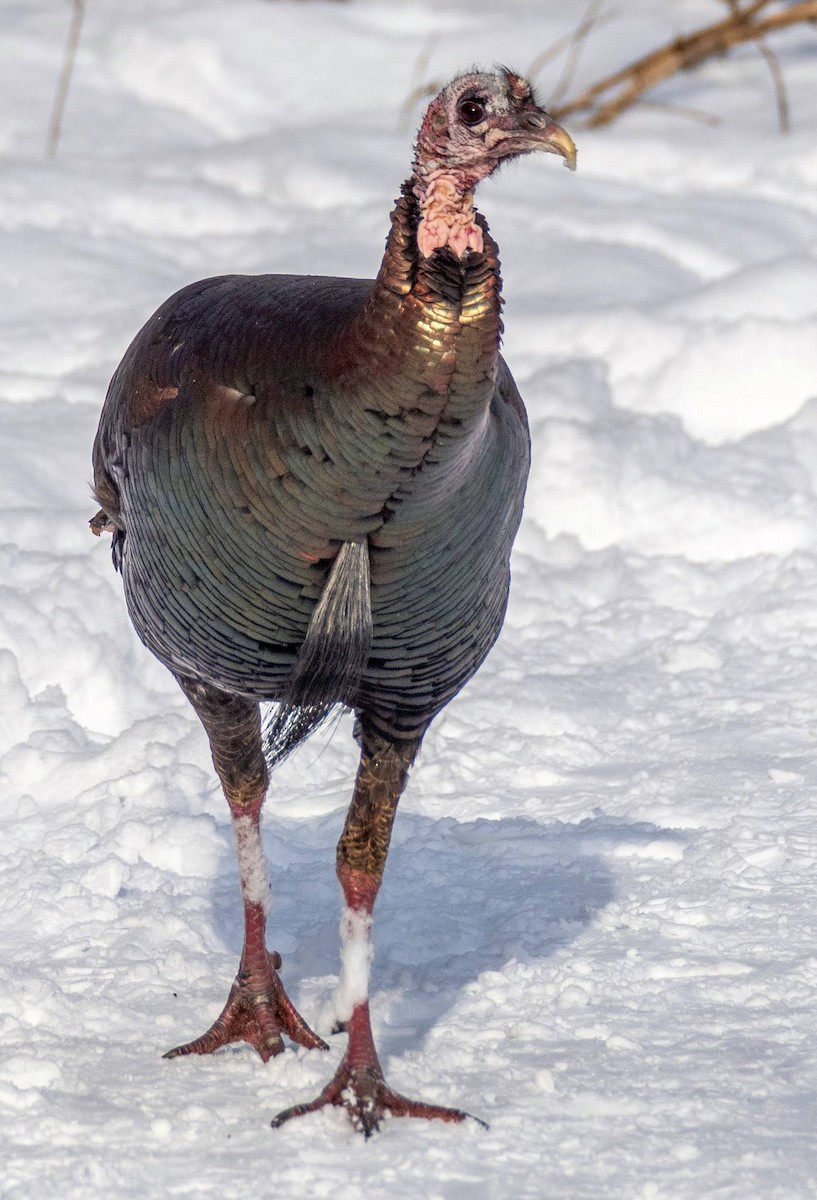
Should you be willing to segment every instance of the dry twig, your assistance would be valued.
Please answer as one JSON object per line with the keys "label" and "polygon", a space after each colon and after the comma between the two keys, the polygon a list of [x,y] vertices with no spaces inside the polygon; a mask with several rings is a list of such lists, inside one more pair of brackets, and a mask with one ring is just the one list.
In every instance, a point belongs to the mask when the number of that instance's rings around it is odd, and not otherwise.
{"label": "dry twig", "polygon": [[431,33],[426,40],[415,62],[412,77],[412,87],[400,110],[400,117],[399,126],[402,130],[408,126],[410,115],[415,104],[420,100],[435,94],[440,90],[442,84],[435,81],[425,84],[419,83],[427,68],[433,52],[439,40],[439,34]]}
{"label": "dry twig", "polygon": [[526,76],[532,83],[547,64],[555,59],[567,48],[572,48],[577,43],[583,44],[591,31],[613,20],[617,15],[617,10],[611,10],[605,13],[594,13],[589,20],[586,16],[574,31],[557,39],[553,44],[537,55],[528,68]]}
{"label": "dry twig", "polygon": [[559,78],[551,95],[548,106],[550,108],[557,107],[568,91],[573,81],[583,47],[586,40],[598,21],[604,0],[590,0],[585,16],[569,39],[566,58]]}
{"label": "dry twig", "polygon": [[61,133],[63,116],[80,37],[85,7],[85,0],[73,0],[73,11],[63,64],[52,110],[46,152],[47,156],[55,157]]}
{"label": "dry twig", "polygon": [[785,83],[778,57],[764,39],[758,39],[758,49],[768,65],[774,85],[778,112],[778,125],[781,133],[787,133],[790,129],[790,111]]}
{"label": "dry twig", "polygon": [[[759,38],[757,43],[759,51],[768,65],[774,86],[778,112],[778,125],[781,133],[787,133],[790,128],[790,111],[785,83],[778,57],[764,39]],[[735,16],[740,16],[740,7],[739,0],[725,0],[726,5]]]}
{"label": "dry twig", "polygon": [[817,0],[799,0],[774,13],[761,15],[772,0],[754,0],[743,8],[733,0],[727,0],[730,12],[728,17],[691,34],[677,38],[589,88],[576,98],[550,110],[557,119],[576,113],[588,113],[586,125],[597,126],[609,123],[625,109],[638,102],[644,93],[679,71],[694,68],[707,59],[725,54],[735,46],[754,40],[769,65],[775,84],[781,128],[788,128],[788,104],[778,60],[764,41],[766,35],[796,24],[817,21]]}

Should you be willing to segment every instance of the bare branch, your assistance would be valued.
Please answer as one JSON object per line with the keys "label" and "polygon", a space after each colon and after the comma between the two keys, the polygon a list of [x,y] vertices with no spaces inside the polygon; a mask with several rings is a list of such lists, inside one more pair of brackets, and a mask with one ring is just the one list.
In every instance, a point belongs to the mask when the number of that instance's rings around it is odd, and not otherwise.
{"label": "bare branch", "polygon": [[584,40],[592,28],[598,28],[614,19],[617,14],[616,10],[611,10],[606,13],[600,14],[594,18],[592,25],[588,26],[586,18],[574,31],[559,38],[549,47],[536,56],[530,65],[526,73],[527,78],[533,81],[546,65],[558,57],[566,47],[570,47],[578,38]]}
{"label": "bare branch", "polygon": [[[817,0],[799,0],[772,14],[761,17],[761,12],[772,0],[754,0],[743,8],[734,0],[726,0],[730,13],[729,17],[688,35],[677,38],[589,88],[577,98],[553,109],[553,115],[558,118],[578,112],[589,113],[587,124],[593,126],[606,124],[640,99],[644,93],[679,71],[694,68],[707,59],[726,53],[735,46],[751,41],[761,43],[765,35],[799,23],[817,21]],[[775,80],[778,87],[778,112],[785,112],[788,121],[788,104],[783,90],[782,109],[779,86],[779,67],[775,61]]]}
{"label": "bare branch", "polygon": [[566,94],[573,80],[584,43],[595,25],[600,13],[604,0],[590,0],[585,16],[573,34],[568,45],[568,50],[563,68],[549,101],[548,108],[558,105]]}
{"label": "bare branch", "polygon": [[763,38],[759,38],[757,43],[758,49],[768,65],[772,78],[775,91],[778,113],[778,125],[781,133],[788,133],[790,129],[790,110],[787,92],[779,60],[776,54]]}
{"label": "bare branch", "polygon": [[417,56],[412,74],[412,87],[400,110],[399,128],[404,129],[408,126],[411,111],[416,103],[420,100],[435,94],[440,90],[442,84],[435,81],[424,84],[419,83],[428,67],[431,56],[439,41],[439,33],[430,33]]}
{"label": "bare branch", "polygon": [[47,157],[55,157],[61,133],[63,116],[80,37],[85,8],[85,0],[73,0],[73,12],[69,30],[65,54],[51,115],[46,151]]}

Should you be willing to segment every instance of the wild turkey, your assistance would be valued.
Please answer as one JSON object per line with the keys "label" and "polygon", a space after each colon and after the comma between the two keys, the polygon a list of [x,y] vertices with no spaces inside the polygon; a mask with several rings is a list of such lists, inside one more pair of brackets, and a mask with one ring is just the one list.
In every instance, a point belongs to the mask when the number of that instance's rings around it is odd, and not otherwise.
{"label": "wild turkey", "polygon": [[[500,631],[507,602],[510,549],[520,520],[530,451],[525,412],[510,371],[500,356],[500,277],[496,246],[472,204],[474,186],[506,160],[538,150],[558,153],[574,168],[574,144],[537,103],[527,81],[507,69],[458,77],[433,100],[421,124],[411,176],[397,201],[377,280],[275,275],[217,277],[194,283],[171,297],[136,336],[111,382],[94,447],[95,494],[103,510],[90,522],[94,531],[110,530],[132,622],[145,645],[172,671],[205,727],[233,822],[245,916],[244,949],[226,1006],[207,1033],[166,1055],[205,1054],[237,1039],[252,1043],[264,1061],[283,1051],[282,1033],[305,1047],[326,1048],[291,1005],[279,978],[280,957],[266,948],[267,881],[259,824],[270,769],[340,703],[354,708],[361,755],[354,793],[337,852],[337,873],[345,900],[337,1016],[349,1039],[342,1065],[318,1099],[280,1113],[273,1125],[327,1104],[342,1105],[367,1137],[385,1113],[461,1121],[466,1113],[407,1100],[386,1086],[372,1037],[368,1005],[371,915],[384,868],[393,820],[408,772],[431,720],[477,670]],[[263,737],[259,701],[277,702]]]}

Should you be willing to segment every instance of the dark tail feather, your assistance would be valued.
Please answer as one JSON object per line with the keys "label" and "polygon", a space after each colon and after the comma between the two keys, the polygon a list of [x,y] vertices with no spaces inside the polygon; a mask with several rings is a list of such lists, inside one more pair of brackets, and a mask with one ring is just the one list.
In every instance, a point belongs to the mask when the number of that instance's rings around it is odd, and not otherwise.
{"label": "dark tail feather", "polygon": [[272,711],[264,729],[264,753],[270,769],[287,756],[295,746],[324,721],[337,703],[353,704],[371,648],[372,625],[368,542],[344,542],[334,562],[297,657],[287,695]]}

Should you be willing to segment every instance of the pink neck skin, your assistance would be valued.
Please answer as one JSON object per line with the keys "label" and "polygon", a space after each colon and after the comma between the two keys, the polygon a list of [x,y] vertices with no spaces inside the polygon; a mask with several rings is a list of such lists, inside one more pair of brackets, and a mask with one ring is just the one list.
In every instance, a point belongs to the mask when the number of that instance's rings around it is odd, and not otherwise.
{"label": "pink neck skin", "polygon": [[460,258],[468,251],[483,252],[483,236],[481,228],[476,224],[473,203],[473,183],[456,172],[439,167],[422,175],[418,172],[414,190],[418,200],[421,216],[417,232],[418,247],[422,256],[427,258],[437,249],[447,247]]}
{"label": "pink neck skin", "polygon": [[469,148],[462,146],[454,152],[448,138],[449,117],[446,113],[444,92],[428,108],[419,131],[415,150],[413,188],[421,213],[417,234],[418,250],[426,259],[436,250],[447,247],[460,259],[469,251],[483,252],[483,234],[475,219],[473,204],[473,190],[477,183],[495,170],[496,162],[476,143]]}

